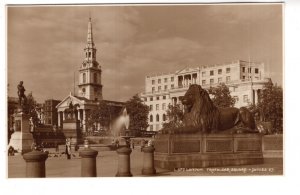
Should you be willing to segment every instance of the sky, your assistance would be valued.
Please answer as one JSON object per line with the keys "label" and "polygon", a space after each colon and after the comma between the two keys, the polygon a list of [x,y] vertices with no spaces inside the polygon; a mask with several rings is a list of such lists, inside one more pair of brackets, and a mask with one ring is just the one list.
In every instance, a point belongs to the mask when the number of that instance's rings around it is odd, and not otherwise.
{"label": "sky", "polygon": [[108,100],[125,101],[129,99],[134,95],[145,90],[145,76],[173,72],[186,67],[198,67],[204,65],[220,64],[233,61],[238,59],[265,62],[266,77],[271,77],[274,82],[282,86],[283,76],[283,14],[281,4],[231,4],[229,5],[163,5],[93,6],[40,6],[8,7],[7,12],[7,73],[8,95],[17,97],[17,84],[22,80],[26,89],[26,94],[32,92],[36,100],[41,103],[50,98],[62,100],[74,89],[74,74],[76,87],[78,83],[78,69],[84,59],[84,48],[86,43],[88,19],[90,14],[92,19],[94,40],[97,50],[97,60],[102,68],[103,97]]}

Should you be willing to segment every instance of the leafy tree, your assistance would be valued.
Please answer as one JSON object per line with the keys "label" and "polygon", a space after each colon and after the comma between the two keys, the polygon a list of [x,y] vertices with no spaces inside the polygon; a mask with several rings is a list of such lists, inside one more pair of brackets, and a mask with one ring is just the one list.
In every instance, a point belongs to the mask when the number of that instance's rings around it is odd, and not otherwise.
{"label": "leafy tree", "polygon": [[106,101],[100,101],[99,104],[96,109],[93,110],[88,114],[87,119],[87,125],[88,129],[92,129],[95,130],[96,126],[99,124],[101,124],[101,126],[108,127],[113,118],[115,118],[119,110],[116,107],[108,105]]}
{"label": "leafy tree", "polygon": [[262,121],[271,122],[273,127],[274,131],[278,133],[282,132],[283,126],[283,92],[282,88],[278,86],[273,84],[271,80],[269,82],[265,84],[259,97],[259,102],[257,106],[258,111],[259,109],[260,117]]}
{"label": "leafy tree", "polygon": [[32,116],[32,120],[34,124],[35,125],[36,125],[40,122],[38,117],[37,110],[38,106],[36,101],[33,96],[32,92],[30,92],[27,96],[27,102],[25,106],[25,109],[27,113],[28,113],[31,118]]}
{"label": "leafy tree", "polygon": [[145,129],[149,126],[148,121],[149,108],[147,105],[143,104],[142,100],[139,98],[137,94],[130,99],[130,100],[125,103],[125,106],[129,115],[130,120],[129,127],[130,130],[147,130]]}
{"label": "leafy tree", "polygon": [[233,107],[235,103],[235,99],[230,95],[230,93],[229,89],[223,82],[216,87],[211,87],[208,89],[208,93],[211,95],[212,99],[213,102],[215,106],[222,107]]}
{"label": "leafy tree", "polygon": [[165,129],[172,128],[176,128],[184,126],[182,125],[183,115],[183,111],[178,104],[174,106],[173,105],[169,105],[168,107],[168,110],[166,111],[168,120],[169,121],[163,124],[163,128],[167,128]]}

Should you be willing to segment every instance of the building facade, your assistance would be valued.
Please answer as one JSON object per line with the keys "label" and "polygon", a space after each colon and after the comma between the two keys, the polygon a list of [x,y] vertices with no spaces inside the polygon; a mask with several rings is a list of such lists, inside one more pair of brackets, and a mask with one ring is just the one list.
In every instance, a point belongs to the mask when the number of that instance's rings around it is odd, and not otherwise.
{"label": "building facade", "polygon": [[43,114],[44,112],[43,118],[44,124],[47,125],[58,126],[58,115],[56,106],[61,102],[60,100],[48,99],[48,101],[47,99],[43,105]]}
{"label": "building facade", "polygon": [[[84,133],[88,131],[87,122],[87,118],[89,114],[92,110],[96,109],[100,102],[101,101],[105,101],[106,104],[111,107],[115,107],[120,109],[124,106],[123,102],[112,101],[108,100],[103,100],[102,91],[102,87],[101,76],[102,72],[101,67],[97,61],[96,57],[97,51],[93,38],[92,25],[92,21],[90,17],[88,23],[87,41],[86,46],[84,49],[84,59],[82,63],[79,68],[79,75],[78,94],[76,95],[71,93],[65,98],[56,106],[57,110],[57,120],[59,129],[63,129],[63,123],[67,118],[67,114],[66,110],[69,109],[70,104],[77,107],[77,111],[75,115],[76,119],[80,121],[80,127],[82,132]],[[99,125],[97,125],[100,129]]]}
{"label": "building facade", "polygon": [[141,94],[141,97],[150,108],[148,120],[149,124],[148,131],[159,131],[162,127],[163,123],[167,121],[166,112],[169,104],[174,105],[179,104],[181,107],[180,97],[184,95],[188,88],[192,84],[200,84],[204,89],[208,89],[210,87],[216,87],[219,83],[224,83],[228,86],[232,96],[236,99],[235,107],[249,106],[251,104],[255,104],[259,101],[258,97],[264,84],[269,80],[264,78],[264,64],[262,63],[242,61],[243,60],[238,60],[229,63],[191,68],[185,68],[174,73],[151,76],[147,76],[145,79],[145,92]]}

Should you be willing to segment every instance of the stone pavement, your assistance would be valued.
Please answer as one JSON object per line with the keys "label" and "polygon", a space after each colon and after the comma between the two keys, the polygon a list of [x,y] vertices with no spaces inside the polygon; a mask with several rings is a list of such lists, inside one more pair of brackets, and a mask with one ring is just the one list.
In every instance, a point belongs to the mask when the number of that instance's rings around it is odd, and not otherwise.
{"label": "stone pavement", "polygon": [[[227,167],[200,168],[190,169],[180,169],[171,171],[163,169],[156,168],[157,174],[154,176],[223,176],[246,175],[283,175],[283,166],[282,159],[265,159],[265,163],[260,165],[227,166]],[[81,160],[78,151],[71,160],[67,160],[66,156],[62,155],[57,157],[49,157],[46,161],[46,177],[56,178],[57,177],[80,177],[81,173]],[[97,177],[113,177],[117,174],[118,158],[116,151],[99,151],[97,158]],[[21,155],[8,157],[8,178],[24,178],[25,174],[26,164]],[[141,173],[143,164],[143,153],[141,152],[139,147],[136,147],[131,154],[131,171],[134,177],[143,177]]]}

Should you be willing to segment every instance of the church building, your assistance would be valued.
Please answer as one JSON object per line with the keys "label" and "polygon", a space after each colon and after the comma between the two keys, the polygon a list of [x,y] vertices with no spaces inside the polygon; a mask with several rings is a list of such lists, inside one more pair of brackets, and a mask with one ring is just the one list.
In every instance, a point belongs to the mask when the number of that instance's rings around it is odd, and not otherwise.
{"label": "church building", "polygon": [[91,18],[89,18],[88,27],[86,48],[85,46],[84,51],[84,59],[79,69],[79,75],[78,94],[76,95],[71,93],[60,102],[56,107],[58,111],[58,127],[63,130],[63,123],[68,117],[67,109],[69,109],[70,105],[76,105],[77,113],[73,115],[80,123],[80,128],[83,133],[88,130],[87,123],[87,119],[89,112],[94,109],[98,106],[100,101],[105,101],[107,105],[114,107],[122,108],[125,104],[123,102],[119,102],[106,100],[103,100],[103,96],[102,92],[103,86],[101,80],[101,76],[102,72],[100,64],[97,62],[96,55],[97,50],[93,38],[92,23]]}

